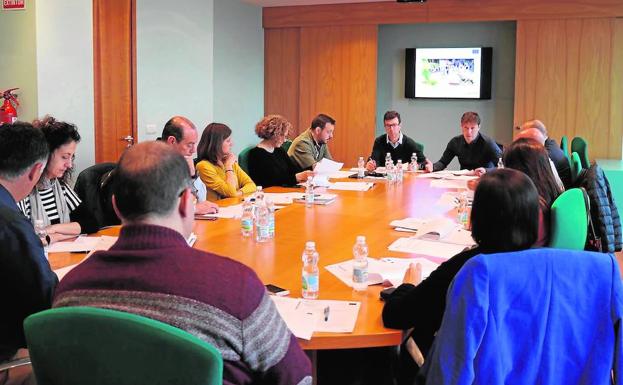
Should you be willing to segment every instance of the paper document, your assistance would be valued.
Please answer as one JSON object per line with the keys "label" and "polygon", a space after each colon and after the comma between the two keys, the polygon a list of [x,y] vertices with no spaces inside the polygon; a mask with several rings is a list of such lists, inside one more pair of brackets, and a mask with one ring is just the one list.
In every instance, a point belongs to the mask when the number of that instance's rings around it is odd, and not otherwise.
{"label": "paper document", "polygon": [[430,184],[431,187],[440,188],[466,189],[467,189],[467,181],[465,180],[456,180],[442,179],[438,179],[436,180],[432,180]]}
{"label": "paper document", "polygon": [[414,238],[408,238],[404,237],[398,239],[391,244],[388,248],[391,251],[417,254],[432,256],[447,259],[459,253],[470,246],[456,244],[425,240]]}
{"label": "paper document", "polygon": [[351,175],[354,174],[350,171],[335,171],[337,172],[333,172],[329,177],[329,178],[334,179],[347,178]]}
{"label": "paper document", "polygon": [[418,228],[415,237],[422,239],[436,240],[440,240],[444,239],[452,232],[457,229],[460,225],[453,221],[445,217],[438,217],[433,219],[426,221]]}
{"label": "paper document", "polygon": [[337,162],[324,158],[315,165],[314,169],[315,175],[313,180],[314,186],[328,186],[328,178],[332,175],[340,171],[344,163]]}
{"label": "paper document", "polygon": [[219,207],[219,211],[220,212],[216,213],[197,215],[196,216],[197,219],[201,219],[202,217],[207,218],[221,218],[236,219],[241,218],[242,214],[242,207],[241,203],[236,205],[221,207]]}
{"label": "paper document", "polygon": [[[368,285],[373,285],[388,282],[394,286],[401,284],[406,270],[410,263],[421,263],[423,268],[423,278],[427,277],[432,271],[438,267],[438,264],[423,258],[386,258],[378,259],[368,258]],[[353,287],[352,279],[353,265],[353,259],[324,267],[330,272],[336,276],[341,281],[349,287]]]}
{"label": "paper document", "polygon": [[88,252],[94,250],[101,250],[108,249],[117,239],[117,237],[105,236],[94,237],[80,236],[72,241],[64,241],[52,243],[48,248],[48,252],[52,253],[55,252]]}
{"label": "paper document", "polygon": [[423,173],[416,176],[419,178],[440,179],[451,180],[463,180],[467,181],[468,180],[476,179],[479,177],[472,175],[467,175],[472,172],[469,170],[443,170],[435,172],[427,173]]}
{"label": "paper document", "polygon": [[[314,194],[314,204],[322,205],[326,205],[334,202],[337,198],[337,194]],[[300,203],[305,203],[305,193],[291,193],[293,198],[295,202]]]}
{"label": "paper document", "polygon": [[276,205],[288,205],[293,203],[293,198],[291,193],[264,193],[266,198],[270,198],[271,201]]}
{"label": "paper document", "polygon": [[309,300],[275,296],[271,296],[281,316],[285,321],[292,333],[299,338],[307,339],[311,339],[311,334],[315,331],[323,332],[350,333],[354,330],[361,302],[351,301],[323,300]]}
{"label": "paper document", "polygon": [[330,184],[329,189],[332,190],[336,190],[357,191],[366,191],[373,187],[373,183],[367,182],[336,182]]}

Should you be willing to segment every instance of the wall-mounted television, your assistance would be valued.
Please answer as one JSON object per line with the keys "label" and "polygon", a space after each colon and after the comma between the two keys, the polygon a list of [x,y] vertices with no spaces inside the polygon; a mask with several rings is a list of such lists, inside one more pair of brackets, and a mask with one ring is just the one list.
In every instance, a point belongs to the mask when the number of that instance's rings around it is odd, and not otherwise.
{"label": "wall-mounted television", "polygon": [[492,47],[472,47],[470,48],[406,48],[405,77],[405,98],[442,99],[491,99]]}

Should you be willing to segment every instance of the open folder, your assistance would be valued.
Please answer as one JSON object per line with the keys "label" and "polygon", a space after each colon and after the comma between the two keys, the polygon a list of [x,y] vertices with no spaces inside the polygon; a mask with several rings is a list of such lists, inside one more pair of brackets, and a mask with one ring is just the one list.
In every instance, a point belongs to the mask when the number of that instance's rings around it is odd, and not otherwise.
{"label": "open folder", "polygon": [[[425,278],[440,265],[425,258],[395,258],[388,257],[379,259],[368,258],[368,278],[367,285],[386,284],[396,286],[401,284],[403,280],[405,272],[411,263],[420,263],[422,267],[422,278]],[[324,267],[347,286],[353,287],[352,279],[353,271],[353,259]]]}

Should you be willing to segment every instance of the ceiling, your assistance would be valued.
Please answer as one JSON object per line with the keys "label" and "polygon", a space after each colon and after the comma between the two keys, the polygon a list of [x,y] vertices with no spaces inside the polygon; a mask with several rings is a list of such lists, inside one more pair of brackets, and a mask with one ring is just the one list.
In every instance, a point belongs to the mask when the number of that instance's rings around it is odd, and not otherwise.
{"label": "ceiling", "polygon": [[264,7],[287,6],[308,5],[327,4],[350,3],[376,2],[383,1],[396,1],[394,0],[243,0],[244,2],[253,4],[258,5]]}

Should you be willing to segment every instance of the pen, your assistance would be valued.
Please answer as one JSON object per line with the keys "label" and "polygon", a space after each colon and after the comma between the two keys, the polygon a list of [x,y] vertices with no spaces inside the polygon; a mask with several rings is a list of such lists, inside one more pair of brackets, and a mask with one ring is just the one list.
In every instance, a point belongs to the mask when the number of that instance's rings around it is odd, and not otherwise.
{"label": "pen", "polygon": [[324,309],[324,321],[327,322],[329,317],[330,311],[330,307],[328,306],[327,305]]}

